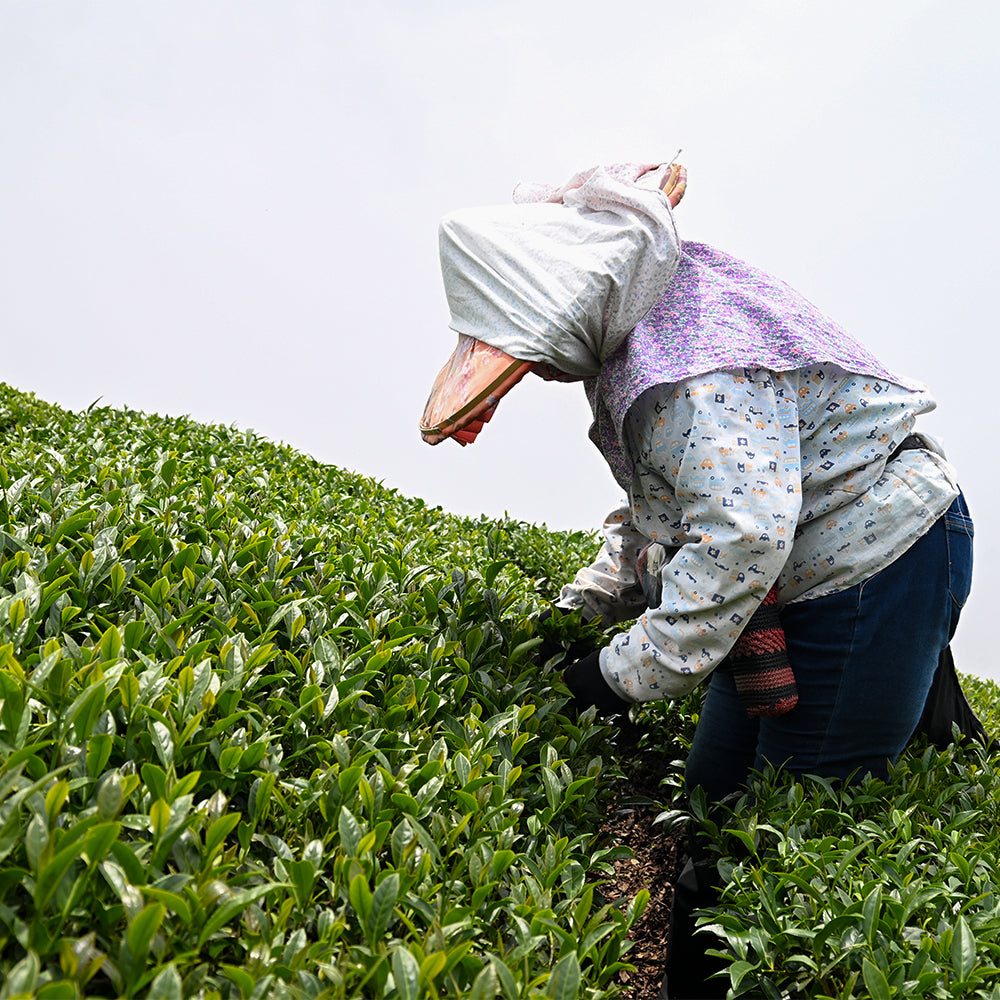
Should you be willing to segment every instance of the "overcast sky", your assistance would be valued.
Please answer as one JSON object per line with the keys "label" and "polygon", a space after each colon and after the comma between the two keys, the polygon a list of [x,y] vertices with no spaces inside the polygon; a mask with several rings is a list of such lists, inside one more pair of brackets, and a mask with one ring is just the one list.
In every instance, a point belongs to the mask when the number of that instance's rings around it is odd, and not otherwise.
{"label": "overcast sky", "polygon": [[783,277],[868,344],[889,366],[929,383],[941,406],[922,426],[940,435],[959,472],[979,527],[975,587],[956,646],[960,669],[999,676],[987,623],[998,596],[995,458],[997,339],[998,126],[1000,6],[993,0],[849,0],[835,4],[781,0],[467,3],[439,0],[352,3],[236,0],[1,0],[0,10],[0,323],[4,348],[0,379],[75,410],[95,401],[243,426],[461,514],[510,515],[554,527],[594,528],[621,497],[586,433],[590,416],[581,388],[525,379],[473,446],[424,446],[415,427],[434,376],[453,347],[437,259],[437,222],[453,208],[507,201],[517,180],[559,181],[599,162],[668,160],[682,147],[690,188],[676,215],[682,237],[713,243]]}

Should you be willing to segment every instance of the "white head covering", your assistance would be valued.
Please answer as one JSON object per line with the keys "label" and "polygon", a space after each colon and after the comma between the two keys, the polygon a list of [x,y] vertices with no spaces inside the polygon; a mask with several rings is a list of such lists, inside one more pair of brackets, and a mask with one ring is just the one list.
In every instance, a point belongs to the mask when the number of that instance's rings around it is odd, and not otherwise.
{"label": "white head covering", "polygon": [[677,266],[681,250],[667,195],[659,189],[670,166],[626,165],[594,168],[577,175],[561,188],[521,185],[514,192],[515,205],[458,210],[440,222],[440,263],[454,331],[494,346],[517,360],[547,363],[573,376],[593,376],[662,295]]}

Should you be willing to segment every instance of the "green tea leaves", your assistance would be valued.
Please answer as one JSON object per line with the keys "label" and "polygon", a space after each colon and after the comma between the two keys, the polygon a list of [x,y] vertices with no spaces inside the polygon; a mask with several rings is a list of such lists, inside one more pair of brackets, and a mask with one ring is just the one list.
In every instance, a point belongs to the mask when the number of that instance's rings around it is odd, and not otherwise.
{"label": "green tea leaves", "polygon": [[[73,414],[3,386],[0,407],[19,416],[0,465],[0,918],[4,934],[0,978],[8,995],[83,996],[359,997],[595,998],[620,995],[632,935],[651,894],[608,900],[605,880],[622,854],[600,831],[622,773],[606,727],[570,716],[558,669],[571,648],[606,642],[600,627],[568,612],[538,623],[537,614],[598,547],[589,533],[555,533],[516,521],[460,518],[236,428],[99,407]],[[704,917],[729,957],[733,992],[818,996],[990,996],[1000,964],[997,778],[988,761],[957,753],[904,758],[889,786],[849,792],[828,781],[766,782],[725,818],[694,793],[688,811],[668,787],[656,836],[673,837],[690,815],[714,846],[724,881],[720,905]],[[658,714],[653,743],[690,730],[693,701]]]}

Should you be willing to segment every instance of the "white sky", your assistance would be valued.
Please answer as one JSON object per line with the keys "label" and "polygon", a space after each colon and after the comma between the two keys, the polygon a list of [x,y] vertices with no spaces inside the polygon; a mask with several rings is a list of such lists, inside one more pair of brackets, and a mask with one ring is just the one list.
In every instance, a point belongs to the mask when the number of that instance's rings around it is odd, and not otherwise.
{"label": "white sky", "polygon": [[993,450],[996,249],[1000,212],[997,183],[1000,7],[992,0],[849,0],[835,4],[769,0],[594,2],[411,0],[360,3],[275,0],[1,0],[0,28],[0,321],[5,347],[0,379],[73,409],[102,402],[246,427],[459,513],[513,516],[555,527],[595,527],[619,499],[618,489],[586,435],[590,416],[581,389],[528,379],[511,394],[473,448],[422,445],[415,427],[433,377],[453,346],[437,262],[437,221],[452,208],[505,201],[520,178],[556,182],[598,162],[668,159],[682,146],[690,189],[676,216],[682,236],[716,244],[788,280],[899,370],[931,384],[941,408],[922,426],[941,435],[961,475],[979,529],[975,589],[956,645],[960,669],[997,676],[987,619],[996,601],[1000,529],[990,521],[998,475],[981,450]]}

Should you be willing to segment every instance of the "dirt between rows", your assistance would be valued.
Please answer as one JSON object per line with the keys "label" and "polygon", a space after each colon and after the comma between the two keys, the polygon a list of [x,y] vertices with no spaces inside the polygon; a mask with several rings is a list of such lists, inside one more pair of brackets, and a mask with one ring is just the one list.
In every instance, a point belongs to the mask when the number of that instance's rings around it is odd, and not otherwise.
{"label": "dirt between rows", "polygon": [[635,857],[613,861],[615,874],[602,889],[605,899],[629,901],[642,889],[647,889],[651,897],[644,914],[632,929],[633,948],[624,959],[635,966],[635,972],[621,972],[619,981],[625,987],[627,1000],[657,1000],[664,977],[673,887],[683,861],[683,839],[652,822],[662,810],[660,782],[668,773],[670,762],[661,755],[639,750],[625,768],[626,779],[611,803],[600,833],[612,843],[627,846]]}

